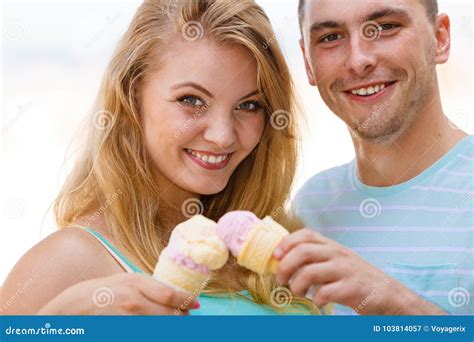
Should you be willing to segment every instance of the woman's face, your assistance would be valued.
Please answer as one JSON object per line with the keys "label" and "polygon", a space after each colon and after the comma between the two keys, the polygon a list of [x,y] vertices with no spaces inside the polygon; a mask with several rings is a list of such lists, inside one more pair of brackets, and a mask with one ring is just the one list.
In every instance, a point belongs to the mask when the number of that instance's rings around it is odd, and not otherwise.
{"label": "woman's face", "polygon": [[155,74],[149,75],[141,91],[141,112],[147,149],[158,171],[160,184],[168,196],[211,194],[217,193],[224,189],[230,177],[239,164],[248,156],[260,141],[265,123],[262,99],[257,90],[257,64],[249,51],[242,47],[237,46],[221,47],[205,39],[189,42],[175,41],[170,52],[163,57],[164,61]]}

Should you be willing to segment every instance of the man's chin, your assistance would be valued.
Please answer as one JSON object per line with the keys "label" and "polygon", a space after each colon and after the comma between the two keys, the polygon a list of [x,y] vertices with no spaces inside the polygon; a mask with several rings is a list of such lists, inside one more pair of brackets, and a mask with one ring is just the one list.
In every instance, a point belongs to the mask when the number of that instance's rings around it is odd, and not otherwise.
{"label": "man's chin", "polygon": [[370,144],[387,145],[393,144],[402,135],[405,130],[401,127],[396,128],[392,127],[390,129],[373,132],[365,130],[361,130],[356,128],[354,129],[350,128],[351,135],[355,138]]}

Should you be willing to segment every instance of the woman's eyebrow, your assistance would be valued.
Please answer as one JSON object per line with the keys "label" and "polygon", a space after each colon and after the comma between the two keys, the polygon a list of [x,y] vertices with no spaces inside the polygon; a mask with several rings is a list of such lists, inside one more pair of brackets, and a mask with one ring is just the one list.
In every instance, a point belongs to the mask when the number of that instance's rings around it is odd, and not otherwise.
{"label": "woman's eyebrow", "polygon": [[238,101],[240,101],[249,97],[259,94],[259,91],[257,90],[255,90],[246,95],[240,98]]}
{"label": "woman's eyebrow", "polygon": [[175,89],[178,89],[184,87],[191,87],[196,89],[202,92],[208,96],[212,98],[214,98],[214,97],[211,92],[206,89],[206,88],[194,82],[184,82],[176,84],[171,88]]}

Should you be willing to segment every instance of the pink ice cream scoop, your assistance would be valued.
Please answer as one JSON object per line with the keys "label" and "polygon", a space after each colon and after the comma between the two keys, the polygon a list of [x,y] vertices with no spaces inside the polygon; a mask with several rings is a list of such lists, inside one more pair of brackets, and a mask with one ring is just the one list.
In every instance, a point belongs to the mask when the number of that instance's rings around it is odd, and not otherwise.
{"label": "pink ice cream scoop", "polygon": [[264,274],[269,272],[275,273],[278,262],[273,256],[273,252],[283,237],[289,234],[287,230],[268,216],[261,220],[254,214],[248,211],[232,211],[221,217],[217,224],[216,233],[219,238],[223,241],[231,252],[237,259],[238,264],[260,274]]}
{"label": "pink ice cream scoop", "polygon": [[238,256],[243,246],[247,239],[249,233],[252,229],[255,223],[260,222],[260,220],[256,215],[249,211],[232,211],[221,217],[217,224],[216,233],[227,246],[234,256]]}

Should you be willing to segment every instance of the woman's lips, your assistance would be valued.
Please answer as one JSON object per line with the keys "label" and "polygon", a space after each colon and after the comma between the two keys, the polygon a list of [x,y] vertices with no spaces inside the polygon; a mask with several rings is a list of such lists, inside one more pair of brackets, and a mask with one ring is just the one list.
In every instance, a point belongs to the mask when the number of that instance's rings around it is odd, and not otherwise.
{"label": "woman's lips", "polygon": [[184,149],[184,151],[189,158],[198,165],[205,169],[210,170],[221,170],[227,166],[233,154],[233,153],[226,154],[220,155],[222,159],[225,155],[225,159],[220,162],[211,162],[203,160],[203,158],[207,157],[207,159],[213,158],[215,159],[219,158],[219,155],[211,154],[208,155],[200,152],[189,149]]}

